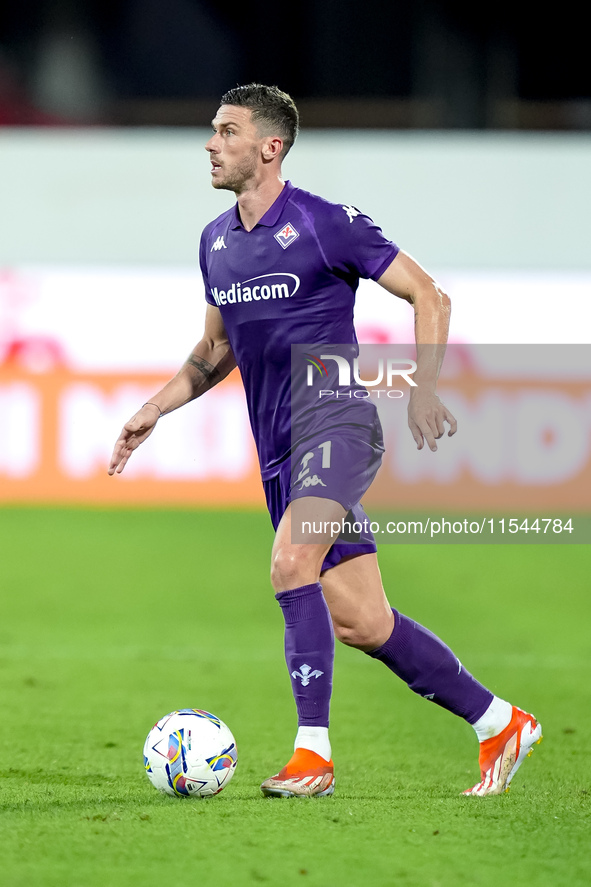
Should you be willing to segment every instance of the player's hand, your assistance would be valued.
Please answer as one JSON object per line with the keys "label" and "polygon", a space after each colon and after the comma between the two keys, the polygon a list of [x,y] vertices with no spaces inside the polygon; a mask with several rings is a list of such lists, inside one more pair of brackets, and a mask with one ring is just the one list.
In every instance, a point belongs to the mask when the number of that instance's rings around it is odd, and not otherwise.
{"label": "player's hand", "polygon": [[108,475],[121,474],[134,450],[147,439],[154,429],[160,416],[159,412],[153,404],[146,404],[125,424],[115,445],[108,469]]}
{"label": "player's hand", "polygon": [[437,395],[431,392],[414,389],[411,395],[408,410],[408,421],[411,432],[419,450],[423,448],[425,440],[433,453],[437,450],[437,442],[445,433],[445,421],[449,424],[448,436],[452,436],[457,430],[457,421],[441,401]]}

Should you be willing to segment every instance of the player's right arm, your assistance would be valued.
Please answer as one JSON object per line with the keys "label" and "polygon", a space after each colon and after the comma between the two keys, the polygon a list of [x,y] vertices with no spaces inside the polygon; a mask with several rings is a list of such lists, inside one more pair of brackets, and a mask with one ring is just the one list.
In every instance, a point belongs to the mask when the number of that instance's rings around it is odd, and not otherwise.
{"label": "player's right arm", "polygon": [[206,309],[205,328],[203,337],[193,350],[177,374],[156,394],[125,424],[115,445],[108,469],[109,476],[121,473],[134,450],[147,439],[154,429],[160,416],[173,411],[200,396],[226,377],[235,368],[236,364],[219,309],[209,304]]}

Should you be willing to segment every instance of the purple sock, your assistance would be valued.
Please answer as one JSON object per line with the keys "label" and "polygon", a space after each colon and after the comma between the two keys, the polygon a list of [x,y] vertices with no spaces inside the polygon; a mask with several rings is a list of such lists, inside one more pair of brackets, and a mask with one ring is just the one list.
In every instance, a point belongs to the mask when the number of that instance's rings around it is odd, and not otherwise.
{"label": "purple sock", "polygon": [[328,727],[332,685],[334,650],[334,637],[331,617],[322,593],[322,586],[317,583],[277,593],[276,597],[281,607],[285,621],[285,657],[292,684],[292,689],[297,709],[299,726]]}
{"label": "purple sock", "polygon": [[372,657],[380,660],[408,685],[411,690],[443,707],[473,724],[482,716],[492,701],[494,695],[467,672],[451,650],[434,634],[416,622],[393,609],[395,624],[391,636],[380,648],[369,653]]}

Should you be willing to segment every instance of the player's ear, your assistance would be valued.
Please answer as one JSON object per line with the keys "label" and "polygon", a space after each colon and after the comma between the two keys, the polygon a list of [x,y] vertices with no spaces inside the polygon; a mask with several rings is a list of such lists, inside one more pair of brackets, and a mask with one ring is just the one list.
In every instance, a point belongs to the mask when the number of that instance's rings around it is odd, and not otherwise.
{"label": "player's ear", "polygon": [[278,137],[269,137],[264,140],[262,147],[262,153],[264,161],[270,161],[280,156],[283,149],[283,140]]}

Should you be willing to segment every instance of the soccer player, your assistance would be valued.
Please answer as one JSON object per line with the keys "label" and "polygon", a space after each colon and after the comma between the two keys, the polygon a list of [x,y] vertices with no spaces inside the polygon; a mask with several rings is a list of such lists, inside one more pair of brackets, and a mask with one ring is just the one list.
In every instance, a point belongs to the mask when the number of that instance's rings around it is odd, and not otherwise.
{"label": "soccer player", "polygon": [[[121,473],[134,450],[151,434],[161,417],[205,393],[238,366],[242,377],[270,515],[276,532],[271,559],[271,582],[285,620],[285,655],[299,719],[292,757],[278,773],[261,783],[265,796],[326,796],[334,791],[334,769],[328,732],[335,637],[385,664],[415,692],[471,723],[480,743],[480,781],[465,793],[482,796],[504,792],[525,756],[541,738],[541,727],[534,717],[492,694],[463,667],[451,650],[430,631],[390,606],[382,585],[373,536],[366,530],[353,540],[338,529],[346,517],[360,523],[364,514],[360,501],[376,473],[383,449],[378,416],[368,398],[359,402],[354,420],[332,403],[324,411],[291,404],[291,344],[356,346],[352,312],[359,278],[371,278],[395,296],[408,301],[414,309],[417,363],[408,409],[409,426],[418,448],[437,449],[437,440],[456,431],[456,420],[436,396],[436,385],[448,333],[450,300],[431,276],[407,254],[387,239],[371,219],[349,204],[334,204],[294,186],[282,178],[282,162],[298,133],[298,112],[291,97],[276,87],[253,84],[232,89],[222,97],[206,149],[210,158],[212,187],[235,192],[237,203],[204,228],[199,249],[207,303],[204,335],[178,373],[138,411],[124,427],[114,448],[108,474]],[[298,537],[302,514],[330,528],[324,536]]]}

